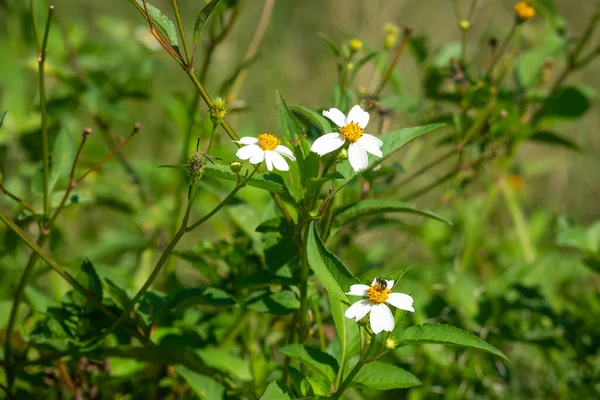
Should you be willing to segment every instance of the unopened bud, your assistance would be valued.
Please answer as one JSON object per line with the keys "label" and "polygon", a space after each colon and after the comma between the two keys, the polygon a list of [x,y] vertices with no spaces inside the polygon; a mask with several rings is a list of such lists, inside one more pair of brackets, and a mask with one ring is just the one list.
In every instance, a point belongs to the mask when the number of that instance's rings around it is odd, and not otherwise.
{"label": "unopened bud", "polygon": [[385,36],[384,45],[384,49],[388,50],[392,48],[396,45],[400,31],[400,28],[395,24],[387,22],[384,26]]}
{"label": "unopened bud", "polygon": [[336,163],[342,162],[348,158],[348,153],[346,149],[342,149],[336,156]]}
{"label": "unopened bud", "polygon": [[139,133],[142,129],[142,124],[138,122],[134,126],[134,131],[135,133]]}
{"label": "unopened bud", "polygon": [[354,68],[354,64],[352,62],[348,62],[346,65],[347,70],[350,71]]}
{"label": "unopened bud", "polygon": [[190,179],[191,183],[194,183],[198,181],[202,175],[204,168],[204,158],[202,154],[198,152],[195,152],[190,154],[187,164],[187,172]]}
{"label": "unopened bud", "polygon": [[461,30],[466,31],[471,27],[471,25],[470,21],[466,20],[463,20],[459,22],[459,26]]}
{"label": "unopened bud", "polygon": [[219,97],[216,97],[210,109],[210,114],[211,120],[215,125],[220,124],[227,113],[227,105],[225,100]]}
{"label": "unopened bud", "polygon": [[355,38],[355,39],[350,40],[349,45],[351,51],[354,52],[358,52],[362,50],[363,44],[361,40]]}
{"label": "unopened bud", "polygon": [[385,342],[385,347],[390,350],[391,350],[395,349],[398,345],[398,340],[392,337],[389,337]]}
{"label": "unopened bud", "polygon": [[82,134],[84,139],[86,139],[91,135],[92,131],[92,129],[88,127],[84,128],[84,129]]}
{"label": "unopened bud", "polygon": [[230,163],[230,168],[233,173],[238,174],[240,171],[242,167],[242,165],[239,161],[235,161]]}

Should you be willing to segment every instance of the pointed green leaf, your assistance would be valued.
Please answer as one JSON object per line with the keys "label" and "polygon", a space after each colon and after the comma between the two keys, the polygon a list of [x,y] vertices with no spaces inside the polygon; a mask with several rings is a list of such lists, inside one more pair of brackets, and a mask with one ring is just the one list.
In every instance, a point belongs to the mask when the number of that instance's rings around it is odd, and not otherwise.
{"label": "pointed green leaf", "polygon": [[394,365],[378,361],[374,361],[363,366],[353,380],[351,386],[365,387],[377,390],[387,390],[405,388],[417,386],[421,384],[420,380],[409,372]]}
{"label": "pointed green leaf", "polygon": [[413,214],[437,220],[446,223],[450,225],[450,222],[429,211],[423,211],[416,209],[414,205],[398,201],[390,200],[381,200],[367,199],[354,204],[338,213],[334,217],[334,226],[342,226],[358,218],[363,218],[388,213],[404,213]]}
{"label": "pointed green leaf", "polygon": [[318,32],[318,36],[322,39],[336,58],[340,56],[340,51],[336,44],[325,34],[322,32]]}
{"label": "pointed green leaf", "polygon": [[213,0],[205,6],[200,12],[196,20],[194,28],[193,39],[193,47],[196,48],[200,35],[206,22],[213,11],[218,4],[219,4],[220,0]]}
{"label": "pointed green leaf", "polygon": [[66,184],[73,164],[76,152],[76,148],[73,140],[67,128],[63,127],[59,132],[54,143],[52,155],[52,163],[48,180],[48,189],[49,193],[52,193],[54,187],[59,180]]}
{"label": "pointed green leaf", "polygon": [[[267,178],[272,176],[272,174],[265,174],[255,173],[248,183],[249,186],[251,186],[266,190],[272,193],[282,194],[282,193],[286,192],[284,185],[278,182],[266,179]],[[238,176],[230,170],[229,166],[221,164],[215,164],[207,163],[205,167],[204,174],[205,176],[229,180],[237,182]]]}
{"label": "pointed green leaf", "polygon": [[245,360],[232,354],[228,351],[222,349],[208,348],[203,349],[195,351],[205,363],[209,366],[225,373],[233,377],[244,381],[248,381],[252,380],[252,376],[249,365]]}
{"label": "pointed green leaf", "polygon": [[304,115],[307,117],[320,127],[321,131],[325,134],[333,132],[333,130],[328,120],[318,113],[310,109],[297,105],[291,105],[290,108],[291,110]]}
{"label": "pointed green leaf", "polygon": [[351,285],[361,283],[345,266],[337,257],[327,250],[318,235],[316,224],[312,222],[309,228],[309,232],[307,248],[307,254],[309,265],[314,272],[322,286],[326,289],[329,294],[344,303],[350,303],[346,294]]}
{"label": "pointed green leaf", "polygon": [[280,349],[282,353],[290,357],[299,359],[311,369],[320,373],[329,380],[330,384],[335,380],[338,367],[337,361],[329,354],[325,353],[318,349],[310,346],[293,344],[284,347]]}
{"label": "pointed green leaf", "polygon": [[[79,272],[77,275],[77,280],[80,284],[94,295],[98,300],[102,300],[103,293],[102,282],[91,262],[86,259],[82,264]],[[89,303],[86,297],[78,291],[75,291],[72,298],[75,305],[82,307]]]}
{"label": "pointed green leaf", "polygon": [[[383,142],[382,151],[384,157],[381,158],[373,156],[369,156],[369,161],[368,168],[371,168],[389,157],[408,143],[416,138],[443,126],[445,124],[431,124],[424,126],[414,127],[391,131],[385,134],[378,136]],[[353,170],[348,161],[346,161],[339,165],[337,169],[345,178],[345,179],[340,187],[346,185],[360,173]]]}
{"label": "pointed green leaf", "polygon": [[411,326],[403,332],[400,338],[400,346],[423,343],[444,344],[476,349],[484,351],[500,357],[508,361],[507,357],[498,349],[481,339],[463,330],[452,326],[440,324],[426,323],[428,324],[417,325]]}
{"label": "pointed green leaf", "polygon": [[573,141],[565,137],[553,132],[549,131],[541,131],[536,133],[529,137],[529,140],[541,143],[552,145],[561,146],[571,150],[577,151],[581,151],[581,147]]}
{"label": "pointed green leaf", "polygon": [[201,375],[180,365],[175,366],[175,371],[187,382],[194,393],[199,396],[201,400],[220,400],[224,399],[225,389],[220,383],[209,377],[204,375]]}
{"label": "pointed green leaf", "polygon": [[285,385],[275,381],[269,384],[266,390],[260,398],[260,400],[288,400],[292,398],[286,393],[290,391]]}
{"label": "pointed green leaf", "polygon": [[178,39],[176,27],[173,22],[156,7],[146,1],[145,3],[141,0],[127,0],[131,3],[135,5],[140,13],[146,18],[146,6],[149,15],[154,24],[168,40],[170,45],[175,48],[178,46]]}
{"label": "pointed green leaf", "polygon": [[339,360],[340,368],[343,368],[349,360],[359,352],[360,346],[360,332],[357,323],[352,319],[346,318],[344,314],[348,308],[348,306],[334,297],[329,295],[331,313],[333,318],[340,344],[340,356]]}

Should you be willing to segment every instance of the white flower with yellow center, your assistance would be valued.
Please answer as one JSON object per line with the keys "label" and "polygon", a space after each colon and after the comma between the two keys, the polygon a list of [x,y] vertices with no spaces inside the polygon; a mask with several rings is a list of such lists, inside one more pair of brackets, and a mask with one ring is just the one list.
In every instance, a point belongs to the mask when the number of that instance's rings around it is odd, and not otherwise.
{"label": "white flower with yellow center", "polygon": [[368,298],[359,301],[350,306],[344,316],[348,318],[353,318],[358,322],[370,312],[370,323],[373,333],[377,334],[383,331],[391,332],[394,328],[394,317],[390,309],[385,303],[387,303],[397,308],[408,311],[414,312],[413,303],[413,298],[409,295],[401,293],[392,293],[394,281],[380,278],[375,278],[370,286],[362,284],[355,284],[351,286],[348,295],[357,296],[367,296]]}
{"label": "white flower with yellow center", "polygon": [[293,161],[296,160],[291,150],[286,147],[281,145],[279,139],[273,135],[266,133],[262,133],[257,138],[251,137],[243,137],[238,141],[233,142],[245,145],[237,151],[236,156],[242,160],[248,160],[252,164],[258,164],[265,160],[268,171],[272,171],[274,166],[277,170],[288,171],[289,167],[282,155]]}
{"label": "white flower with yellow center", "polygon": [[327,133],[316,140],[311,147],[312,151],[322,156],[336,150],[342,146],[347,142],[349,143],[348,154],[348,158],[351,165],[356,172],[367,168],[368,164],[368,159],[367,152],[379,157],[383,157],[380,149],[383,144],[381,140],[374,136],[363,132],[369,121],[369,114],[358,105],[354,105],[346,117],[340,109],[332,108],[327,111],[323,111],[323,115],[335,123],[339,128],[339,132]]}

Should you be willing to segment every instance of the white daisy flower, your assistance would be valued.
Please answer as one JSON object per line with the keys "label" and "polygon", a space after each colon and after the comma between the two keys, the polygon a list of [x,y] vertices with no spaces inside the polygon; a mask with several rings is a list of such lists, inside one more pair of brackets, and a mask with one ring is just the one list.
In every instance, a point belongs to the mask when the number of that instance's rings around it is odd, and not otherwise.
{"label": "white daisy flower", "polygon": [[327,111],[323,111],[323,115],[335,123],[339,128],[339,132],[327,133],[316,140],[311,147],[312,151],[322,156],[336,150],[342,146],[347,142],[349,143],[348,158],[351,165],[356,172],[367,168],[368,164],[367,152],[379,157],[383,157],[380,149],[383,144],[381,140],[374,136],[363,132],[369,121],[369,114],[356,104],[349,112],[347,117],[338,109],[332,108]]}
{"label": "white daisy flower", "polygon": [[368,298],[359,301],[350,306],[344,316],[348,318],[353,318],[358,322],[370,312],[370,323],[372,331],[377,334],[383,331],[391,332],[394,328],[394,318],[390,309],[385,303],[404,310],[414,312],[413,303],[413,298],[409,295],[401,293],[392,293],[394,281],[380,278],[375,278],[370,286],[362,284],[355,284],[351,286],[348,295],[357,296],[367,296]]}
{"label": "white daisy flower", "polygon": [[280,140],[273,135],[266,133],[262,133],[257,138],[251,137],[243,137],[238,141],[233,142],[245,145],[237,151],[236,156],[242,160],[248,160],[252,164],[258,164],[265,160],[268,171],[272,171],[274,166],[277,170],[284,171],[288,171],[289,167],[282,155],[295,162],[296,160],[291,150],[284,146],[280,145]]}

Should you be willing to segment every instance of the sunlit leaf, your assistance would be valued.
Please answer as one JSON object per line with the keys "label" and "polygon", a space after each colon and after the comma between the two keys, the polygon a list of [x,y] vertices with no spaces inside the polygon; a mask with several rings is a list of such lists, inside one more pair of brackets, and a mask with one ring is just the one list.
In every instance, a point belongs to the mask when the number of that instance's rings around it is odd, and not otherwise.
{"label": "sunlit leaf", "polygon": [[334,217],[334,224],[337,226],[342,226],[352,221],[359,220],[363,218],[388,213],[403,213],[416,215],[434,219],[445,223],[450,224],[450,222],[431,212],[416,209],[414,205],[392,200],[381,200],[367,199],[354,204],[337,213]]}
{"label": "sunlit leaf", "polygon": [[374,361],[363,366],[353,380],[351,386],[356,386],[379,390],[387,390],[405,388],[421,385],[421,381],[411,373],[394,365],[378,361]]}
{"label": "sunlit leaf", "polygon": [[198,40],[206,22],[217,5],[219,4],[220,0],[213,0],[205,6],[204,6],[197,17],[194,28],[193,39],[193,47],[196,48]]}
{"label": "sunlit leaf", "polygon": [[224,398],[225,388],[218,382],[212,378],[197,373],[180,365],[175,367],[175,371],[186,381],[194,393],[199,396],[201,400],[221,400]]}
{"label": "sunlit leaf", "polygon": [[337,361],[330,355],[318,349],[313,347],[293,344],[282,347],[280,350],[283,354],[301,361],[313,370],[319,372],[331,382],[335,381],[336,374],[338,367]]}

